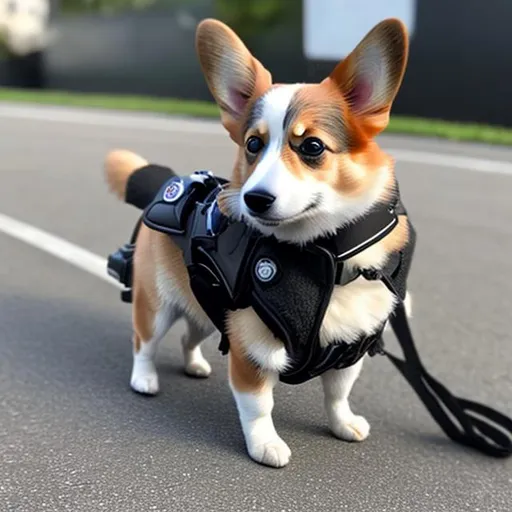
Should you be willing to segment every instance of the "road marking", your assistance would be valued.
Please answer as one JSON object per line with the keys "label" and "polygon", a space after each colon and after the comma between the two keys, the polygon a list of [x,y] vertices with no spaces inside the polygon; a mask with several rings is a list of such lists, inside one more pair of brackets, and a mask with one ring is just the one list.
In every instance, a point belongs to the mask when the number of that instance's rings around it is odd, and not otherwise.
{"label": "road marking", "polygon": [[5,234],[43,251],[87,272],[120,289],[124,289],[122,285],[110,276],[108,274],[106,268],[107,260],[83,248],[57,236],[51,234],[43,230],[0,213],[0,232]]}
{"label": "road marking", "polygon": [[422,164],[437,165],[435,166],[463,169],[479,172],[512,175],[512,162],[467,157],[459,155],[407,150],[396,148],[385,148],[389,153],[399,161]]}
{"label": "road marking", "polygon": [[72,124],[80,125],[110,127],[124,129],[151,130],[163,132],[177,132],[227,136],[226,132],[217,120],[200,120],[154,114],[120,111],[105,111],[98,109],[72,109],[65,107],[53,107],[37,105],[32,106],[0,104],[0,117],[8,119],[15,119]]}
{"label": "road marking", "polygon": [[[148,130],[149,131],[190,133],[206,135],[217,135],[226,137],[225,131],[217,120],[201,120],[144,113],[113,111],[106,111],[99,109],[73,108],[41,105],[17,105],[5,103],[0,103],[0,118],[62,123],[86,126],[97,126],[124,129]],[[401,149],[386,146],[386,150],[398,160],[411,163],[433,165],[441,167],[463,169],[479,172],[512,175],[512,162],[466,156],[461,154],[445,153]]]}

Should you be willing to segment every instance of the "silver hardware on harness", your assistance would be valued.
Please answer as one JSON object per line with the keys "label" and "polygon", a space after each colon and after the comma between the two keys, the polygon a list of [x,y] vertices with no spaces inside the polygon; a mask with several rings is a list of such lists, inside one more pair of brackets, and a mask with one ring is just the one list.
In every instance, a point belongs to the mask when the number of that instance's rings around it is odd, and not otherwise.
{"label": "silver hardware on harness", "polygon": [[271,259],[267,258],[261,258],[256,264],[255,269],[255,273],[258,280],[262,282],[270,282],[274,278],[277,273],[277,267],[275,263]]}

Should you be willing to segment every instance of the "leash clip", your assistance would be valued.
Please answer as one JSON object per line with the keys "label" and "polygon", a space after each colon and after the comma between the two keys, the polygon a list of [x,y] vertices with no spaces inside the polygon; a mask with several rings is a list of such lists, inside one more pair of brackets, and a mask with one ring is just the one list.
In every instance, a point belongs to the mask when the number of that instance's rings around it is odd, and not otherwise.
{"label": "leash clip", "polygon": [[367,280],[371,281],[380,280],[382,279],[383,275],[381,271],[373,268],[366,268],[360,270],[361,275]]}

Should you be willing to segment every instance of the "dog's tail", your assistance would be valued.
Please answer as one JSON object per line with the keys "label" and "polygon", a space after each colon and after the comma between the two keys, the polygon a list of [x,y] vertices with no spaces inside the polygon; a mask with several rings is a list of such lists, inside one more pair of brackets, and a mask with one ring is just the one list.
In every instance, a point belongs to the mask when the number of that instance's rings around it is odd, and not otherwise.
{"label": "dog's tail", "polygon": [[143,209],[150,204],[158,191],[164,183],[172,177],[176,175],[173,170],[167,167],[151,164],[144,158],[128,150],[114,150],[109,152],[105,160],[105,177],[110,190],[122,201],[138,208]]}

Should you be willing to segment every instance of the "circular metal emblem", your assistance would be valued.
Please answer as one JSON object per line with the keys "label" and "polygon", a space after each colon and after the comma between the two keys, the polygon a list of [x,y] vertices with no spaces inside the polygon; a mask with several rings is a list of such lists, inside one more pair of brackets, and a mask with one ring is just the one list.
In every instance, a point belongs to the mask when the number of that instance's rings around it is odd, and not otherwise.
{"label": "circular metal emblem", "polygon": [[261,258],[257,263],[255,267],[255,274],[259,281],[264,282],[270,282],[275,276],[277,272],[277,267],[275,263],[271,259],[267,258]]}
{"label": "circular metal emblem", "polygon": [[171,203],[175,201],[181,197],[184,191],[184,187],[183,183],[180,179],[179,181],[175,181],[166,187],[163,194],[163,200]]}

